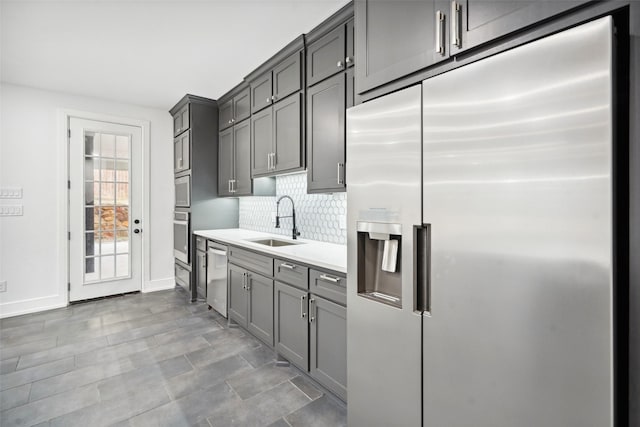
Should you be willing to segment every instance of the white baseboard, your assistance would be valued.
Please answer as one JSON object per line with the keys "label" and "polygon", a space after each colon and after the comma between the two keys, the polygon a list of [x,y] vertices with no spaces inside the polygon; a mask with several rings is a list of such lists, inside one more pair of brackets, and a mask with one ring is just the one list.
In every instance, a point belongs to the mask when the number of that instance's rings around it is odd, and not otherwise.
{"label": "white baseboard", "polygon": [[68,303],[63,296],[56,295],[12,302],[0,304],[0,318],[10,317],[42,311],[66,307]]}
{"label": "white baseboard", "polygon": [[151,280],[143,286],[142,292],[144,293],[172,289],[176,287],[175,277],[172,276],[167,278]]}

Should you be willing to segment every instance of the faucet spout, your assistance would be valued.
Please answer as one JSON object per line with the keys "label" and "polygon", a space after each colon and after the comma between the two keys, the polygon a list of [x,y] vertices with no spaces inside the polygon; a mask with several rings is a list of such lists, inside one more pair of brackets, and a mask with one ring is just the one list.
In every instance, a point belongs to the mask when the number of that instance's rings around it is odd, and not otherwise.
{"label": "faucet spout", "polygon": [[[297,229],[296,225],[296,221],[295,206],[293,199],[287,195],[282,195],[276,202],[276,219],[275,228],[280,228],[280,218],[286,218],[291,217],[293,225],[292,228],[292,237],[295,241],[300,234]],[[280,201],[285,198],[290,200],[292,207],[292,214],[289,216],[279,216],[279,207]]]}

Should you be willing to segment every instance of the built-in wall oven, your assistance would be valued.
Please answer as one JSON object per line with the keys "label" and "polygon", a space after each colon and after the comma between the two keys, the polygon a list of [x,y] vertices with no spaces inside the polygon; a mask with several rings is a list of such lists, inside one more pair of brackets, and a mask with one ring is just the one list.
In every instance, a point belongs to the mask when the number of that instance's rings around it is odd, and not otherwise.
{"label": "built-in wall oven", "polygon": [[174,211],[174,255],[176,259],[188,264],[190,263],[189,255],[190,253],[190,217],[189,212],[183,211]]}

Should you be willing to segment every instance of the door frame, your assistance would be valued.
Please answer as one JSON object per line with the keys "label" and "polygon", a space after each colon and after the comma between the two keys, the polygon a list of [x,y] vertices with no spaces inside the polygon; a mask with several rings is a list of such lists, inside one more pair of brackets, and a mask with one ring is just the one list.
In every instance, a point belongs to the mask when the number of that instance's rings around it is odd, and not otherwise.
{"label": "door frame", "polygon": [[[140,128],[142,136],[142,155],[141,164],[136,166],[141,168],[142,190],[142,214],[141,221],[144,229],[149,230],[148,221],[150,217],[150,170],[149,166],[150,152],[150,121],[70,109],[59,109],[58,113],[59,143],[60,150],[59,155],[59,172],[60,181],[58,185],[59,193],[66,196],[58,198],[60,202],[58,224],[60,245],[59,249],[64,267],[61,271],[59,294],[63,296],[64,301],[69,305],[70,265],[70,248],[68,236],[70,231],[69,206],[70,199],[69,178],[69,145],[70,119],[75,118],[126,125]],[[146,292],[150,271],[150,240],[147,236],[148,232],[142,232],[141,273],[141,292]]]}

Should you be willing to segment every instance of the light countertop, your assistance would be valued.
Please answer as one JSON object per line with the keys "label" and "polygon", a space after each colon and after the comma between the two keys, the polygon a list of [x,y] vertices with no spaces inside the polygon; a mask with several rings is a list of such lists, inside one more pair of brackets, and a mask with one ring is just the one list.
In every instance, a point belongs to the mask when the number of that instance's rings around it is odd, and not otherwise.
{"label": "light countertop", "polygon": [[347,272],[347,246],[305,239],[297,239],[295,245],[276,247],[272,247],[253,242],[252,240],[273,238],[279,240],[294,241],[289,237],[278,234],[274,234],[236,228],[232,229],[196,230],[194,234],[216,241],[261,252],[274,257],[280,257],[318,267],[343,273]]}

